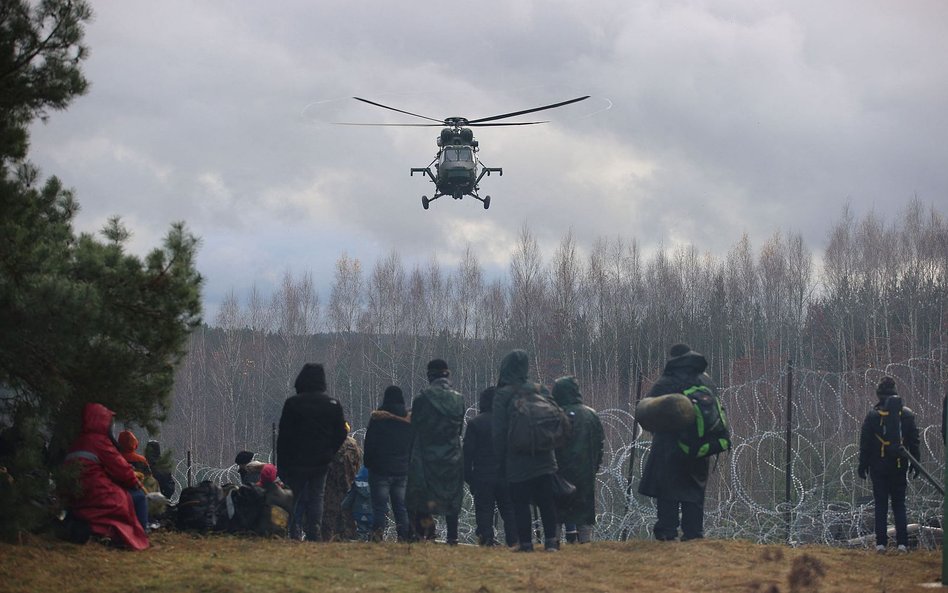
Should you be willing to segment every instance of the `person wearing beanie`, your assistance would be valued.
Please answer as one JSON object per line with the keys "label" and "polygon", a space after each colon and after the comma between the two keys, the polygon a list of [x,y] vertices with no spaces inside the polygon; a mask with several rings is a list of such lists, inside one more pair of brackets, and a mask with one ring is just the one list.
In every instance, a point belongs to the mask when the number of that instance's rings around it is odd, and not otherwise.
{"label": "person wearing beanie", "polygon": [[532,452],[520,452],[508,446],[508,429],[512,416],[511,412],[518,399],[539,395],[551,399],[549,392],[545,387],[529,380],[530,361],[528,353],[517,348],[506,355],[501,362],[497,387],[493,400],[491,431],[494,451],[503,467],[511,498],[519,552],[533,552],[531,504],[536,506],[539,510],[544,532],[544,549],[548,551],[559,551],[558,523],[554,495],[554,475],[558,469],[554,450],[539,450]]}
{"label": "person wearing beanie", "polygon": [[382,541],[387,525],[387,510],[391,505],[398,541],[407,541],[412,537],[406,503],[406,493],[412,437],[410,421],[404,400],[402,389],[393,384],[385,389],[380,407],[371,413],[364,439],[364,465],[368,470],[368,480],[372,501],[372,540]]}
{"label": "person wearing beanie", "polygon": [[294,506],[290,521],[290,538],[320,541],[324,495],[328,466],[348,435],[343,409],[340,402],[327,394],[325,372],[322,364],[308,363],[303,366],[295,381],[296,394],[286,400],[281,413],[277,443],[277,466],[279,475],[294,494]]}
{"label": "person wearing beanie", "polygon": [[920,460],[920,439],[914,413],[907,407],[903,406],[892,377],[887,376],[882,378],[876,388],[877,402],[867,415],[861,428],[858,476],[863,479],[871,478],[874,503],[876,550],[881,553],[885,553],[888,542],[888,511],[890,499],[895,523],[897,550],[905,553],[908,549],[907,514],[905,499],[907,486],[907,474],[910,470],[916,478],[920,471],[905,453],[909,453],[916,461]]}
{"label": "person wearing beanie", "polygon": [[283,486],[278,479],[276,466],[267,463],[262,465],[259,474],[259,481],[255,485],[263,490],[264,497],[262,509],[253,528],[254,532],[260,535],[271,537],[286,537],[289,518],[293,510],[293,494]]}
{"label": "person wearing beanie", "polygon": [[[680,526],[682,541],[703,538],[703,514],[705,495],[709,471],[709,459],[685,456],[678,447],[678,432],[654,432],[650,452],[646,459],[638,491],[642,495],[655,498],[657,518],[653,531],[655,539],[661,541],[671,541],[678,539]],[[686,344],[678,343],[669,348],[669,356],[661,376],[652,387],[646,397],[655,397],[673,393],[681,393],[695,386],[702,386],[714,391],[716,387],[706,371],[708,364],[706,358]]]}
{"label": "person wearing beanie", "polygon": [[502,474],[499,460],[493,449],[492,429],[493,403],[496,387],[488,387],[479,396],[479,413],[467,423],[463,441],[464,476],[473,498],[474,504],[476,528],[475,532],[480,545],[489,546],[497,545],[494,529],[494,517],[496,508],[503,519],[505,540],[508,547],[515,546],[518,542],[512,503],[507,482]]}
{"label": "person wearing beanie", "polygon": [[410,457],[406,499],[409,512],[413,513],[416,535],[429,540],[434,538],[433,515],[444,515],[447,529],[447,544],[458,544],[458,520],[463,498],[463,464],[461,436],[466,408],[461,394],[453,389],[449,379],[450,373],[447,363],[441,359],[434,359],[427,364],[427,373],[430,384],[414,398],[411,414],[413,439]]}

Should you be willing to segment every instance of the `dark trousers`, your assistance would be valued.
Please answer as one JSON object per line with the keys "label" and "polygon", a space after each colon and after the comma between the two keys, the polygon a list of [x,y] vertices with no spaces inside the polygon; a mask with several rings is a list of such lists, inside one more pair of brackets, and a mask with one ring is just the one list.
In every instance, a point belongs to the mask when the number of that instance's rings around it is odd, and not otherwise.
{"label": "dark trousers", "polygon": [[518,539],[512,501],[507,483],[502,481],[495,483],[482,483],[474,482],[469,485],[474,502],[476,533],[479,543],[483,545],[494,545],[495,541],[494,520],[496,507],[503,519],[506,545],[512,546],[518,543]]}
{"label": "dark trousers", "polygon": [[535,504],[539,509],[543,526],[545,540],[550,541],[556,540],[558,527],[553,492],[552,474],[545,474],[522,482],[510,482],[509,487],[517,531],[517,535],[520,545],[532,544],[532,519],[530,511],[530,503]]}
{"label": "dark trousers", "polygon": [[136,516],[143,529],[147,531],[148,529],[148,506],[146,494],[141,488],[134,488],[128,490],[132,500]]}
{"label": "dark trousers", "polygon": [[370,471],[368,481],[372,499],[373,513],[373,531],[380,535],[384,532],[387,526],[387,513],[390,503],[396,525],[398,540],[406,540],[410,538],[410,527],[406,504],[407,475],[397,476],[382,476]]}
{"label": "dark trousers", "polygon": [[657,540],[666,541],[673,540],[678,537],[678,529],[680,524],[682,531],[682,541],[703,538],[703,500],[699,502],[689,502],[658,498],[656,502],[657,512],[657,521],[654,527],[654,535]]}
{"label": "dark trousers", "polygon": [[888,541],[887,529],[888,510],[890,498],[895,524],[897,545],[908,545],[907,524],[907,514],[905,500],[907,485],[907,471],[896,470],[890,473],[874,472],[870,470],[874,502],[875,532],[877,545],[887,545]]}
{"label": "dark trousers", "polygon": [[306,541],[319,541],[324,502],[324,494],[328,469],[328,465],[311,470],[301,471],[286,471],[281,473],[281,477],[294,494],[293,512],[289,524],[289,534],[292,539],[303,539],[305,534]]}

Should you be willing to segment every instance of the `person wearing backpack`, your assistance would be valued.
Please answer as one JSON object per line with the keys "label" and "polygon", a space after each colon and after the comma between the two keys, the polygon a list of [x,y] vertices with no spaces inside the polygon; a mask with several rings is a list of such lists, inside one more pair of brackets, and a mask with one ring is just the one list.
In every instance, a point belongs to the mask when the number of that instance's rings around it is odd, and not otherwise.
{"label": "person wearing backpack", "polygon": [[412,441],[412,432],[402,389],[393,384],[385,389],[381,406],[371,414],[364,438],[364,465],[369,471],[368,483],[372,498],[373,536],[374,541],[381,541],[387,526],[387,508],[391,505],[399,541],[407,541],[412,537],[406,504],[407,479]]}
{"label": "person wearing backpack", "polygon": [[474,501],[474,506],[477,538],[479,545],[490,546],[498,545],[495,539],[494,522],[495,507],[499,512],[503,520],[506,545],[513,548],[518,542],[512,505],[507,482],[501,471],[501,464],[493,448],[492,432],[493,404],[496,388],[490,386],[479,395],[479,413],[467,423],[463,441],[464,474]]}
{"label": "person wearing backpack", "polygon": [[595,498],[596,476],[602,461],[604,445],[604,431],[596,411],[585,405],[575,377],[568,376],[555,380],[552,392],[553,398],[564,410],[570,419],[572,436],[565,445],[555,450],[560,475],[576,487],[576,493],[567,501],[557,503],[558,520],[566,524],[568,541],[574,538],[577,543],[590,543],[595,522]]}
{"label": "person wearing backpack", "polygon": [[326,393],[326,378],[322,364],[308,363],[300,370],[294,385],[296,393],[285,401],[280,418],[277,445],[278,474],[294,494],[294,511],[291,517],[289,530],[291,538],[319,542],[323,508],[323,497],[329,465],[348,435],[347,425],[341,404]]}
{"label": "person wearing backpack", "polygon": [[[528,380],[529,372],[529,356],[525,351],[517,349],[507,354],[501,362],[498,384],[493,403],[492,436],[494,450],[503,468],[502,472],[508,482],[513,506],[520,552],[533,552],[531,503],[539,507],[544,533],[544,548],[549,551],[559,550],[558,527],[554,497],[554,485],[553,476],[557,470],[553,442],[546,442],[528,451],[513,440],[529,431],[526,424],[521,425],[523,429],[510,430],[511,426],[519,424],[525,415],[527,405],[542,399],[558,409],[545,387]],[[562,413],[563,418],[568,426],[568,419]]]}
{"label": "person wearing backpack", "polygon": [[427,364],[427,376],[431,384],[414,398],[410,417],[413,436],[408,477],[406,498],[409,511],[414,513],[416,534],[425,539],[433,539],[432,520],[433,515],[444,515],[447,529],[447,543],[455,546],[458,542],[458,521],[463,498],[463,464],[461,436],[466,408],[461,394],[452,388],[449,378],[451,372],[443,359],[434,359]]}
{"label": "person wearing backpack", "polygon": [[[643,495],[656,499],[657,520],[654,529],[655,540],[670,541],[677,539],[680,525],[682,533],[681,541],[703,538],[703,512],[706,488],[709,472],[709,456],[697,457],[686,454],[680,446],[681,433],[660,431],[653,433],[650,451],[646,459],[638,492]],[[646,397],[655,397],[673,393],[683,393],[698,388],[713,394],[716,389],[706,371],[708,364],[706,358],[701,354],[692,350],[687,344],[680,343],[672,346],[661,376],[652,387]]]}
{"label": "person wearing backpack", "polygon": [[916,461],[920,460],[919,433],[914,414],[911,409],[904,407],[896,389],[895,379],[887,376],[882,379],[876,389],[878,401],[866,416],[861,429],[858,474],[861,479],[871,478],[874,502],[876,550],[881,553],[885,552],[888,541],[888,508],[890,498],[895,522],[897,550],[906,553],[908,544],[906,503],[907,472],[912,471],[914,477],[918,477],[919,469],[905,454],[906,449]]}

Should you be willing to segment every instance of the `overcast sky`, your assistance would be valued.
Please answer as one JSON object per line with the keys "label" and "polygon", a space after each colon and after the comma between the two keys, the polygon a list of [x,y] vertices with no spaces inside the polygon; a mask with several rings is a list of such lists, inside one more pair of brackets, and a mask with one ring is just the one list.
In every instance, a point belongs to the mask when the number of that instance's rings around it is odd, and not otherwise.
{"label": "overcast sky", "polygon": [[[432,258],[451,267],[469,244],[486,267],[505,271],[519,229],[525,220],[548,254],[569,229],[586,249],[599,237],[635,238],[646,250],[689,242],[721,256],[747,232],[756,248],[777,230],[801,232],[812,251],[822,250],[830,226],[848,201],[858,216],[873,211],[892,219],[914,195],[948,215],[948,1],[720,1],[709,2],[602,0],[545,1],[497,0],[439,3],[338,0],[261,2],[124,0],[94,2],[95,18],[87,27],[89,93],[32,130],[31,160],[75,189],[81,206],[78,230],[97,230],[111,215],[121,215],[134,236],[130,248],[140,254],[157,245],[173,221],[182,220],[203,240],[199,256],[209,314],[229,289],[243,296],[253,283],[268,291],[285,272],[310,273],[326,298],[335,260],[344,252],[361,259],[368,270],[378,257],[396,249],[409,266]],[[424,212],[420,195],[432,195],[433,185],[408,169],[427,165],[435,155],[437,128],[334,127],[329,121],[414,122],[350,99],[354,95],[431,117],[481,117],[542,105],[588,94],[591,100],[542,114],[551,124],[476,130],[481,158],[486,165],[504,168],[504,176],[483,178],[480,193],[493,196],[489,211],[475,200],[442,198]]]}

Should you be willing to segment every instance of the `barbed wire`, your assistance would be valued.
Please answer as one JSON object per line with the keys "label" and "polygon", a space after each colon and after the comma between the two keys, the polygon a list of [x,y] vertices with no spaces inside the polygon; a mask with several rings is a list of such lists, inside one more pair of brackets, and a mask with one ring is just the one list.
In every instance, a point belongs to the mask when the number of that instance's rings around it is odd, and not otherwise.
{"label": "barbed wire", "polygon": [[[914,409],[920,427],[922,463],[934,477],[944,475],[944,446],[941,435],[942,357],[934,355],[859,373],[830,373],[794,368],[793,397],[790,408],[790,499],[786,500],[787,404],[787,373],[719,390],[731,424],[733,449],[713,460],[704,509],[706,537],[768,542],[817,543],[839,546],[868,544],[873,531],[873,507],[870,484],[857,478],[859,429],[866,414],[875,401],[874,386],[883,375],[896,376],[906,405]],[[598,412],[606,433],[603,461],[597,476],[595,538],[602,540],[650,537],[656,518],[654,501],[637,493],[642,468],[650,451],[651,437],[638,427],[631,411],[611,407]],[[922,480],[909,480],[907,504],[910,521],[925,526],[940,526],[943,500],[933,486]],[[236,466],[213,467],[194,462],[190,469],[193,484],[207,479],[217,484],[240,483]],[[473,500],[466,490],[459,522],[461,541],[476,542]],[[182,459],[173,472],[180,488],[187,484],[188,466]],[[920,545],[935,545],[934,537],[921,530]],[[477,410],[469,408],[464,418],[471,419]],[[363,428],[354,434],[361,443]]]}

